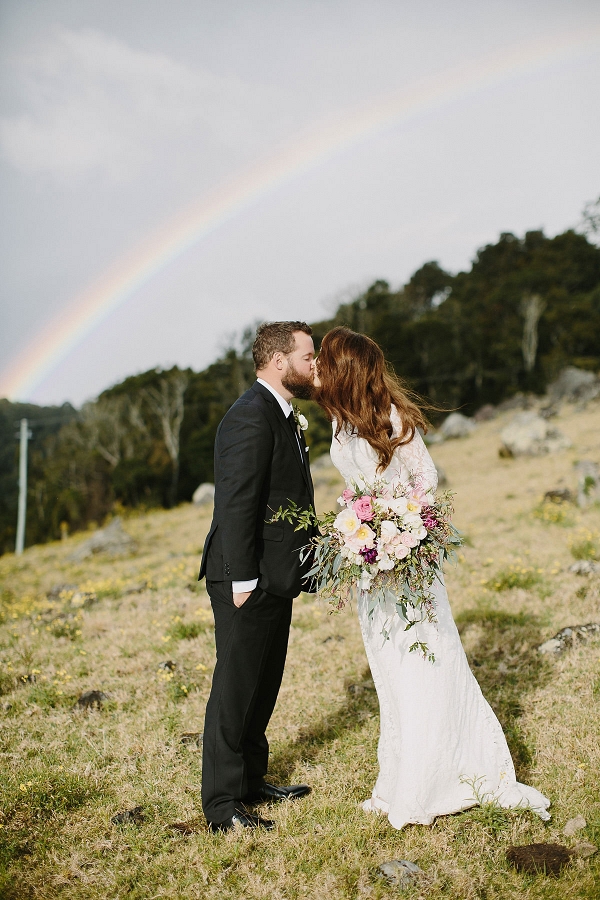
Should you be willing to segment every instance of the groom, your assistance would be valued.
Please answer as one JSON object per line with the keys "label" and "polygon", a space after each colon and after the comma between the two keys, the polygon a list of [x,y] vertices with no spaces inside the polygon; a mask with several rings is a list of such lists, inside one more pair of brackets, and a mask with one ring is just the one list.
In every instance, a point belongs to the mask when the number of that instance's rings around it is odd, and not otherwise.
{"label": "groom", "polygon": [[315,503],[305,438],[295,422],[290,399],[311,397],[313,386],[314,350],[310,327],[302,322],[278,322],[260,325],[252,350],[258,380],[228,410],[218,429],[215,444],[215,503],[213,520],[205,542],[199,578],[205,577],[214,615],[217,660],[205,720],[203,750],[202,804],[211,831],[226,831],[235,826],[273,828],[274,823],[249,812],[245,805],[299,798],[311,792],[307,785],[283,787],[266,783],[269,747],[265,732],[277,699],[285,663],[293,600],[301,591],[308,564],[301,566],[298,551],[312,536],[285,521],[268,522],[274,512],[292,501],[305,510]]}

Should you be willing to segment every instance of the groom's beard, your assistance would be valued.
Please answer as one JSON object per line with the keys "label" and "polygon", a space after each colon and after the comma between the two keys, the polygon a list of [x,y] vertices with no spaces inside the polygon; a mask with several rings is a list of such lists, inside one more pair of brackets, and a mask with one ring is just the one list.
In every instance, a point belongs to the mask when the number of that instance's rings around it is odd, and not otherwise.
{"label": "groom's beard", "polygon": [[313,398],[315,390],[312,378],[312,376],[304,376],[296,370],[290,361],[287,373],[281,381],[283,387],[292,394],[293,398],[300,399],[309,400]]}

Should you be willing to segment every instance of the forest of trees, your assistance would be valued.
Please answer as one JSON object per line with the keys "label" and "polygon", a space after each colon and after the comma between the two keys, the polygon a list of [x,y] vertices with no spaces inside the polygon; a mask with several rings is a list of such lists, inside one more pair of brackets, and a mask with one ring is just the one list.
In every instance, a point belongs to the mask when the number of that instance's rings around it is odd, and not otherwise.
{"label": "forest of trees", "polygon": [[[470,270],[452,276],[433,261],[422,266],[404,287],[393,291],[386,281],[377,281],[361,295],[339,307],[331,319],[313,324],[316,347],[328,329],[339,323],[370,335],[382,346],[391,364],[413,389],[439,406],[459,409],[470,415],[485,403],[495,404],[522,390],[541,393],[565,365],[600,371],[600,249],[583,235],[571,230],[550,239],[538,230],[519,238],[508,232],[478,252]],[[213,479],[213,442],[218,423],[229,406],[254,380],[251,352],[254,331],[247,328],[239,342],[204,371],[156,369],[125,379],[76,411],[71,405],[48,408],[0,400],[0,553],[14,549],[16,527],[18,447],[15,437],[20,417],[31,419],[33,435],[30,445],[26,545],[58,538],[64,533],[98,523],[119,508],[169,506],[188,500],[199,483]],[[313,459],[328,448],[330,429],[316,405],[308,403],[309,435]]]}

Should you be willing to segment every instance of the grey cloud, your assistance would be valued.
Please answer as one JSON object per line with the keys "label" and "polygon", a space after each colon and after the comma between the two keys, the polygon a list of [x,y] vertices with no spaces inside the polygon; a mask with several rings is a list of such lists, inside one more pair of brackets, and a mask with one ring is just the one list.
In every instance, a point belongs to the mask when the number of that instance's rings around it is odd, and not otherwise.
{"label": "grey cloud", "polygon": [[152,53],[132,48],[122,41],[94,30],[75,30],[56,27],[48,41],[14,60],[12,68],[19,87],[23,111],[0,120],[0,145],[7,161],[26,174],[45,172],[69,179],[95,169],[111,179],[129,179],[135,170],[147,165],[159,154],[161,145],[183,146],[192,141],[195,154],[225,147],[240,153],[268,117],[260,112],[273,102],[274,89],[261,98],[239,79],[222,77],[205,70],[184,65],[160,53]]}

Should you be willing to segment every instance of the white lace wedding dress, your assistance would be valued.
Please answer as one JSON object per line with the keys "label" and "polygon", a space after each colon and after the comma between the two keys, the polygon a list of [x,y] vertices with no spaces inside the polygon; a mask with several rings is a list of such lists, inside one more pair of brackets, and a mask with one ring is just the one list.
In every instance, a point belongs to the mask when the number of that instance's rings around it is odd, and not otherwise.
{"label": "white lace wedding dress", "polygon": [[[471,672],[451,612],[445,586],[436,579],[434,586],[437,624],[422,623],[406,632],[391,597],[368,618],[366,594],[358,599],[358,613],[366,652],[380,703],[379,774],[371,797],[363,803],[363,809],[386,812],[391,825],[399,830],[408,823],[431,824],[436,816],[454,813],[476,805],[479,799],[495,799],[503,808],[528,807],[547,820],[550,801],[534,788],[518,783],[502,728]],[[380,476],[390,483],[406,482],[410,475],[417,478],[425,491],[437,489],[437,471],[418,431],[410,443],[397,449],[388,469],[382,475],[377,473],[378,457],[367,441],[343,430],[335,439],[335,424],[330,457],[348,485],[363,476],[369,484]],[[407,648],[417,639],[424,640],[435,655],[434,664]],[[399,418],[394,408],[391,416],[396,434],[399,430]],[[390,639],[385,640],[382,633],[386,624]]]}

